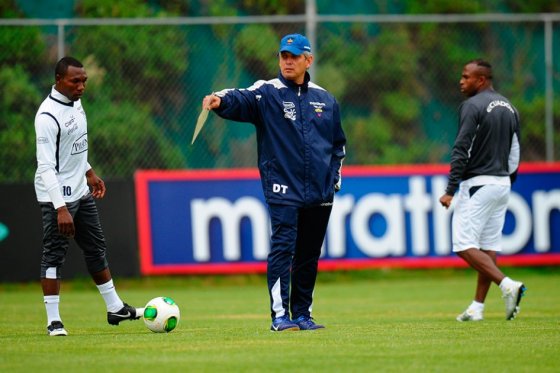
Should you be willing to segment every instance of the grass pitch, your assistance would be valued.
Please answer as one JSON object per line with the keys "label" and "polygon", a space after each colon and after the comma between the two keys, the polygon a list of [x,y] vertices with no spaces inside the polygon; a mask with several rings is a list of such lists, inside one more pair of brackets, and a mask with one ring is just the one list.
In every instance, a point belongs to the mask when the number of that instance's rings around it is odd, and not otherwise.
{"label": "grass pitch", "polygon": [[266,281],[263,276],[148,278],[136,280],[115,278],[117,290],[125,302],[141,307],[151,298],[162,295],[172,297],[181,308],[181,320],[176,330],[168,334],[150,333],[141,320],[123,322],[117,327],[107,325],[104,302],[89,278],[63,282],[60,311],[69,337],[47,337],[46,318],[39,284],[0,284],[0,300],[2,307],[0,322],[0,372],[267,372],[496,372],[556,372],[560,370],[560,270],[556,268],[505,268],[506,274],[525,283],[529,291],[521,304],[521,312],[517,319],[506,322],[499,290],[493,285],[486,303],[485,320],[477,323],[458,323],[454,317],[467,307],[473,296],[476,276],[473,270],[402,270],[320,273],[315,295],[314,314],[318,322],[326,325],[326,330],[274,333],[269,331],[270,325]]}

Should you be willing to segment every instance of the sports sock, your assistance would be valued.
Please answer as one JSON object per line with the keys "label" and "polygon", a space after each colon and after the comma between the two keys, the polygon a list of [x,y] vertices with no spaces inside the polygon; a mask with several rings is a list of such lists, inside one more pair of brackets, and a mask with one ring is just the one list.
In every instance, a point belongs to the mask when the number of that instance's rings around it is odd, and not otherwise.
{"label": "sports sock", "polygon": [[121,300],[116,291],[113,282],[113,280],[109,280],[109,281],[103,284],[97,286],[98,289],[104,300],[106,304],[107,310],[109,312],[116,312],[120,310],[124,305],[123,301]]}
{"label": "sports sock", "polygon": [[501,282],[500,281],[499,288],[503,291],[501,292],[505,294],[506,290],[513,286],[515,282],[511,279],[508,277],[505,277]]}
{"label": "sports sock", "polygon": [[484,310],[484,303],[481,303],[473,300],[473,301],[469,307],[468,308],[477,312],[481,312],[481,314]]}
{"label": "sports sock", "polygon": [[51,324],[54,321],[62,321],[59,312],[60,295],[49,295],[44,297],[44,301],[47,315],[47,326]]}

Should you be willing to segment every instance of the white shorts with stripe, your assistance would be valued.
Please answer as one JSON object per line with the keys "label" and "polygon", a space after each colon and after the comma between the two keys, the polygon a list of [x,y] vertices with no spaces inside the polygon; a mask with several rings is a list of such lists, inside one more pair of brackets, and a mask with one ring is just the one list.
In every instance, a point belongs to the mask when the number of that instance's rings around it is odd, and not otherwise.
{"label": "white shorts with stripe", "polygon": [[481,184],[481,176],[462,182],[456,197],[452,226],[453,252],[463,251],[472,248],[494,251],[501,251],[501,244],[502,232],[509,199],[510,188],[509,177],[506,182],[503,178],[498,178],[501,184]]}

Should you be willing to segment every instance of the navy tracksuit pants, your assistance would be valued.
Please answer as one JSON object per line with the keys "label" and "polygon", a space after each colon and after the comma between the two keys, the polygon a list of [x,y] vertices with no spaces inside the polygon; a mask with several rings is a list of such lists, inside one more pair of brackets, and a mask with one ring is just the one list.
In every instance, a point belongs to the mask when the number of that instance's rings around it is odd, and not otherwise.
{"label": "navy tracksuit pants", "polygon": [[271,239],[271,250],[268,256],[267,267],[267,279],[270,298],[272,319],[291,314],[293,319],[303,315],[311,316],[313,293],[317,275],[318,263],[332,207],[332,203],[327,206],[301,207],[270,204],[269,209],[272,230]]}

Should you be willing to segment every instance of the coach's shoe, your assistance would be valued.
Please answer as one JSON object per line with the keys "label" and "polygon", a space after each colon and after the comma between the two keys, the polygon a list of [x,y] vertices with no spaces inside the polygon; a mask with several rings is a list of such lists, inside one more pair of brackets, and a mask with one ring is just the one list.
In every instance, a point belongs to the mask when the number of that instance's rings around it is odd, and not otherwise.
{"label": "coach's shoe", "polygon": [[142,309],[137,309],[124,303],[124,305],[119,311],[115,312],[107,312],[107,319],[109,324],[114,325],[118,325],[121,321],[126,320],[134,320],[139,319],[142,314]]}
{"label": "coach's shoe", "polygon": [[456,320],[460,322],[473,321],[482,321],[483,319],[483,314],[481,311],[477,311],[472,309],[468,309],[456,317]]}
{"label": "coach's shoe", "polygon": [[52,321],[50,325],[48,326],[47,327],[47,334],[50,336],[67,336],[68,334],[63,325],[61,321]]}
{"label": "coach's shoe", "polygon": [[292,321],[298,325],[300,330],[313,330],[322,329],[326,327],[323,325],[317,324],[314,322],[312,317],[308,316],[300,316],[296,319]]}
{"label": "coach's shoe", "polygon": [[513,320],[520,311],[519,304],[526,291],[526,288],[523,283],[519,282],[514,282],[512,286],[503,290],[503,298],[505,303],[506,315],[506,320]]}
{"label": "coach's shoe", "polygon": [[280,331],[296,331],[301,329],[298,325],[291,321],[287,315],[284,316],[275,318],[272,323],[271,327],[271,331],[279,332]]}

